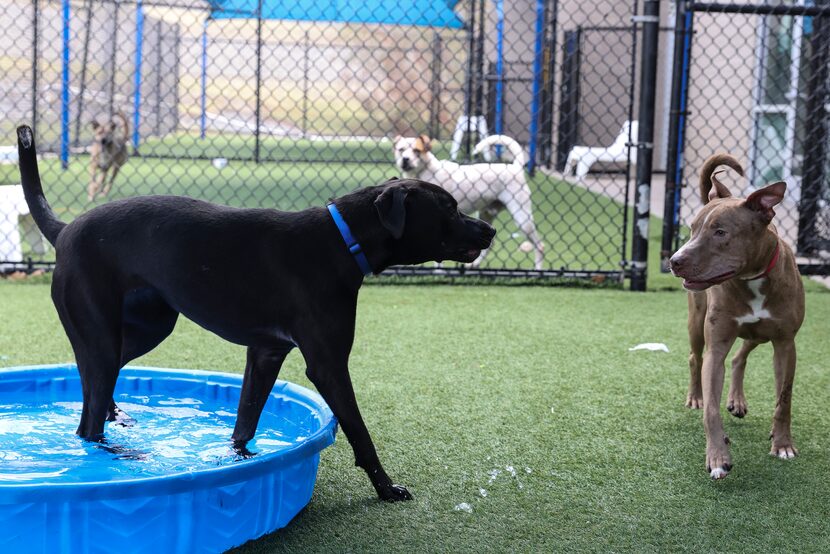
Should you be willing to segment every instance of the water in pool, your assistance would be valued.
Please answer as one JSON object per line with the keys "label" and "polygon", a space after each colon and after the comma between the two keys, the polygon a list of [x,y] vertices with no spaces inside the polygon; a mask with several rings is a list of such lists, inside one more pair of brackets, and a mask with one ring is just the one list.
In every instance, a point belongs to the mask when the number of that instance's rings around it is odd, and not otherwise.
{"label": "water in pool", "polygon": [[[105,445],[84,441],[74,434],[81,415],[81,402],[66,401],[41,404],[15,403],[11,395],[1,394],[0,399],[0,484],[27,483],[60,483],[125,480],[212,468],[243,461],[230,447],[230,439],[235,421],[236,405],[226,405],[212,400],[208,408],[197,398],[172,397],[164,394],[141,395],[117,394],[115,399],[120,408],[137,422],[130,428],[107,422],[105,429]],[[320,425],[313,416],[287,418],[280,414],[271,413],[266,405],[254,440],[249,443],[250,451],[260,454],[275,452],[295,446],[315,431]]]}

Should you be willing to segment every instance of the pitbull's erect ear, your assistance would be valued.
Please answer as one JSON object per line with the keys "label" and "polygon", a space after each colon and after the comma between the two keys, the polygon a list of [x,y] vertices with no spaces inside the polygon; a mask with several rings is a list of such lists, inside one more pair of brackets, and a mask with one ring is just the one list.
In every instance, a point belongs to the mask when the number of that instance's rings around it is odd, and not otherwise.
{"label": "pitbull's erect ear", "polygon": [[431,151],[431,140],[427,135],[423,134],[422,133],[419,137],[419,138],[423,144],[424,153],[425,152],[427,152]]}
{"label": "pitbull's erect ear", "polygon": [[731,194],[725,185],[716,178],[719,173],[723,173],[726,171],[722,170],[714,173],[711,176],[712,187],[709,192],[708,196],[709,202],[717,198],[728,198],[732,196]]}
{"label": "pitbull's erect ear", "polygon": [[400,239],[404,231],[406,211],[405,202],[408,190],[401,186],[397,185],[391,185],[386,188],[378,197],[375,201],[374,205],[378,213],[381,224],[390,231],[395,239]]}
{"label": "pitbull's erect ear", "polygon": [[775,214],[773,207],[780,203],[783,199],[786,191],[786,182],[780,181],[775,183],[768,185],[752,193],[745,201],[744,205],[750,209],[760,214],[767,223],[771,222]]}
{"label": "pitbull's erect ear", "polygon": [[395,148],[397,144],[403,137],[400,135],[396,135],[393,140],[393,149]]}

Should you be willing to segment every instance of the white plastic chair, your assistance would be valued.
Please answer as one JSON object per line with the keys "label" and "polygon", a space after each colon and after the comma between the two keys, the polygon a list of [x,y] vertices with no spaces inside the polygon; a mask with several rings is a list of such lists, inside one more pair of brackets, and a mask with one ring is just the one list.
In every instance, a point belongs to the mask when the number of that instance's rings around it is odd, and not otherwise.
{"label": "white plastic chair", "polygon": [[[575,176],[580,179],[587,175],[592,165],[598,162],[610,162],[625,163],[628,159],[628,153],[629,129],[632,142],[637,141],[638,129],[638,121],[625,121],[618,135],[610,146],[604,147],[574,146],[570,151],[563,171],[563,175],[569,175],[575,170]],[[632,147],[632,163],[636,164],[637,153],[636,148]]]}

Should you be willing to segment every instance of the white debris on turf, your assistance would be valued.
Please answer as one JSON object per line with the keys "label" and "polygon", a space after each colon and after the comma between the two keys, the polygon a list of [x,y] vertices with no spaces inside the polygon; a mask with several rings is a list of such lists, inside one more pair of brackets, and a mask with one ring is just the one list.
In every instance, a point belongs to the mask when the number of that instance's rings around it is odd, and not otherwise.
{"label": "white debris on turf", "polygon": [[456,505],[454,508],[455,511],[462,511],[468,513],[472,513],[473,509],[471,505],[465,502]]}
{"label": "white debris on turf", "polygon": [[488,494],[486,489],[482,488],[479,488],[479,493],[481,497],[486,498]]}
{"label": "white debris on turf", "polygon": [[[489,479],[487,484],[492,484],[498,477],[498,476],[504,472],[508,473],[511,477],[515,479],[519,489],[523,489],[523,484],[519,478],[518,473],[515,467],[511,465],[506,465],[504,471],[496,467],[488,472]],[[532,474],[532,469],[528,467],[524,468],[526,474]],[[482,492],[484,489],[480,489]]]}
{"label": "white debris on turf", "polygon": [[662,343],[642,343],[628,349],[630,351],[642,350],[655,351],[662,351],[668,353],[669,351],[668,347]]}

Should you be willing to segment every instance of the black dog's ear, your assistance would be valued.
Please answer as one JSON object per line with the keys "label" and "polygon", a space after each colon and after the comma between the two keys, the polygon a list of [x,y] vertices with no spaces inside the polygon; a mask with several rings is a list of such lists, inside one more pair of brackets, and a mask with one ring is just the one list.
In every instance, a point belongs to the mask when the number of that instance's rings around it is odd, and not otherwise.
{"label": "black dog's ear", "polygon": [[97,130],[97,128],[101,125],[96,121],[98,120],[92,120],[91,123],[91,128],[92,126],[93,130]]}
{"label": "black dog's ear", "polygon": [[386,188],[378,197],[375,201],[374,205],[378,213],[381,223],[386,229],[390,231],[395,239],[401,239],[404,230],[406,213],[405,202],[408,192],[408,190],[400,186],[393,185]]}

